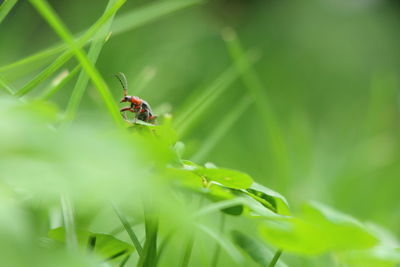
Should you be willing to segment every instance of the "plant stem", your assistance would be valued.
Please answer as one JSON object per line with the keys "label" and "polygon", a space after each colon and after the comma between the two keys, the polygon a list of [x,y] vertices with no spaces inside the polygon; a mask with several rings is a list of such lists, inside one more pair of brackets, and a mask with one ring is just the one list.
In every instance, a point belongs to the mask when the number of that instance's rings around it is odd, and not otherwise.
{"label": "plant stem", "polygon": [[142,256],[140,258],[137,267],[151,267],[156,266],[157,258],[157,249],[158,227],[158,219],[154,212],[154,208],[151,203],[144,202],[143,209],[144,207],[145,227],[146,239],[144,244]]}
{"label": "plant stem", "polygon": [[[79,44],[76,44],[70,32],[55,12],[45,0],[30,0],[31,3],[54,30],[65,43],[69,45],[70,50],[75,56],[91,79],[101,96],[108,110],[116,125],[121,128],[123,127],[122,121],[118,109],[119,109],[114,100],[113,96],[104,80],[87,56]],[[108,11],[115,13],[122,5],[127,0],[118,0],[116,6]]]}
{"label": "plant stem", "polygon": [[5,2],[0,5],[0,24],[2,21],[8,14],[17,2],[17,0],[6,0]]}
{"label": "plant stem", "polygon": [[74,214],[72,205],[68,196],[62,194],[61,199],[61,204],[63,216],[65,231],[65,237],[67,248],[74,250],[77,248],[78,244],[75,230],[74,218],[73,214]]}
{"label": "plant stem", "polygon": [[282,250],[278,250],[275,254],[273,258],[268,266],[269,267],[274,267],[279,259],[282,253]]}
{"label": "plant stem", "polygon": [[132,227],[124,215],[118,209],[114,204],[113,206],[114,210],[123,225],[129,236],[138,253],[139,257],[143,256],[142,255],[142,247],[138,238],[134,231],[133,232]]}
{"label": "plant stem", "polygon": [[189,266],[189,263],[191,255],[194,242],[194,235],[192,234],[189,238],[186,247],[185,252],[182,259],[181,267],[185,267]]}
{"label": "plant stem", "polygon": [[[219,243],[217,243],[216,246],[214,254],[211,265],[211,267],[216,267],[218,263],[219,258],[221,249],[221,247]],[[225,216],[221,211],[220,226],[220,233],[224,233],[223,232],[225,225]]]}

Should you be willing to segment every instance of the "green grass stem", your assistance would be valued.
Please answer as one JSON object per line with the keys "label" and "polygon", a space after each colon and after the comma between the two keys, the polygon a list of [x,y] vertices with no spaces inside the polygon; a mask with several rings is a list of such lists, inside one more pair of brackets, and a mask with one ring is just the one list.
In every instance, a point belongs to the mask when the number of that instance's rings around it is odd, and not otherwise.
{"label": "green grass stem", "polygon": [[264,128],[267,135],[267,149],[271,150],[272,155],[275,161],[275,165],[277,166],[277,172],[280,178],[284,183],[287,182],[289,174],[289,160],[288,153],[282,130],[278,122],[278,119],[274,113],[273,109],[262,83],[243,50],[236,34],[232,29],[228,28],[223,31],[223,38],[225,41],[231,57],[237,69],[241,71],[242,75],[241,77],[244,84],[254,99],[256,107],[262,119]]}
{"label": "green grass stem", "polygon": [[[79,75],[78,79],[73,90],[70,98],[65,112],[64,122],[72,121],[75,117],[83,96],[89,81],[89,77],[86,72],[87,71],[82,70]],[[88,58],[91,64],[95,65],[102,49],[109,32],[111,26],[114,18],[114,14],[98,31],[95,35],[92,42],[88,52]],[[117,4],[118,0],[110,0],[105,10],[104,14],[113,7],[113,5]]]}
{"label": "green grass stem", "polygon": [[[69,45],[71,50],[81,64],[83,69],[86,71],[102,97],[105,104],[108,110],[117,126],[122,127],[122,122],[121,117],[119,113],[119,109],[114,100],[114,98],[108,88],[107,85],[97,70],[90,61],[80,46],[76,44],[73,38],[67,29],[63,24],[58,16],[55,12],[45,0],[32,0],[30,1],[38,11],[49,24],[62,39]],[[119,0],[115,6],[109,10],[112,16],[122,5],[126,0]]]}
{"label": "green grass stem", "polygon": [[5,0],[0,6],[0,24],[12,9],[17,2],[17,0]]}

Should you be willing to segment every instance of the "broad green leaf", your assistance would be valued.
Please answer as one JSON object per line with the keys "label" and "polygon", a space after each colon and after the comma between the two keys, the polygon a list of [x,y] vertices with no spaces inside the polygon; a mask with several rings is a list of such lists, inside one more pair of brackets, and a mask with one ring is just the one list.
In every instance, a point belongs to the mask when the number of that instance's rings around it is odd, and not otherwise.
{"label": "broad green leaf", "polygon": [[[116,238],[108,234],[94,233],[84,230],[79,229],[76,234],[79,246],[83,249],[88,249],[88,244],[92,243],[91,247],[95,247],[93,249],[94,252],[105,260],[111,259],[118,258],[122,259],[122,256],[126,256],[132,253],[134,249],[131,245]],[[61,242],[65,243],[65,229],[62,227],[61,227],[50,230],[48,234],[49,238]]]}
{"label": "broad green leaf", "polygon": [[238,171],[227,169],[220,169],[198,168],[192,171],[195,173],[207,179],[207,180],[217,182],[224,186],[235,189],[246,189],[250,187],[253,182],[252,178],[248,175],[244,173]]}
{"label": "broad green leaf", "polygon": [[171,179],[173,183],[174,183],[180,186],[191,189],[200,190],[203,188],[203,185],[201,177],[188,170],[184,169],[172,168],[167,168],[166,171],[165,175],[166,177]]}
{"label": "broad green leaf", "polygon": [[[261,266],[266,266],[270,263],[274,256],[274,254],[269,250],[266,247],[263,243],[254,238],[239,231],[235,230],[231,232],[231,235],[234,243],[238,246],[247,254],[257,263]],[[280,259],[276,266],[281,267],[288,266],[283,263]]]}
{"label": "broad green leaf", "polygon": [[[208,186],[202,178],[191,171],[186,169],[167,168],[167,177],[169,177],[176,183],[180,186],[193,190],[198,193],[202,194],[210,200],[216,202],[236,198],[232,191],[228,188],[222,187],[215,184],[209,184]],[[240,215],[243,211],[243,205],[239,204],[231,207],[221,209],[222,212],[232,215]]]}
{"label": "broad green leaf", "polygon": [[[232,199],[236,197],[236,196],[232,190],[215,184],[211,184],[208,188],[204,190],[206,197],[215,202]],[[242,214],[245,207],[241,204],[226,208],[220,210],[227,214],[237,216]]]}
{"label": "broad green leaf", "polygon": [[338,254],[338,259],[349,266],[358,267],[389,267],[398,266],[400,263],[400,251],[389,247],[379,246],[371,249],[351,251],[344,253]]}
{"label": "broad green leaf", "polygon": [[183,168],[189,170],[193,170],[199,168],[201,168],[201,166],[191,161],[187,160],[182,160]]}
{"label": "broad green leaf", "polygon": [[[255,182],[251,185],[252,186],[244,191],[248,193],[249,197],[250,196],[261,203],[261,204],[277,213],[284,215],[290,215],[289,206],[289,205],[286,199],[280,194],[266,187]],[[272,204],[272,209],[270,208],[271,206]]]}
{"label": "broad green leaf", "polygon": [[370,248],[377,243],[377,238],[368,231],[366,227],[352,217],[338,212],[326,206],[315,203],[311,203],[304,206],[302,216],[298,218],[294,217],[286,217],[272,219],[264,221],[260,226],[261,233],[265,240],[277,247],[286,251],[302,254],[317,254],[334,251],[339,251]]}
{"label": "broad green leaf", "polygon": [[367,226],[379,240],[379,244],[373,248],[361,250],[348,251],[337,253],[337,257],[339,261],[344,263],[350,266],[371,267],[391,267],[400,264],[400,242],[396,239],[395,235],[391,233],[379,226],[368,222]]}

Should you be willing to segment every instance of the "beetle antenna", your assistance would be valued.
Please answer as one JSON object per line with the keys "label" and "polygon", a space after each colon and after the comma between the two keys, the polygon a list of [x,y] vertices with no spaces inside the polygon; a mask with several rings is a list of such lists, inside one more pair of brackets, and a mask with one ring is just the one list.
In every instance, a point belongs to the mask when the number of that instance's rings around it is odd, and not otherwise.
{"label": "beetle antenna", "polygon": [[120,82],[123,89],[124,95],[124,96],[128,96],[127,95],[128,86],[126,77],[124,74],[125,73],[120,72],[116,74],[115,75],[115,76],[119,81]]}

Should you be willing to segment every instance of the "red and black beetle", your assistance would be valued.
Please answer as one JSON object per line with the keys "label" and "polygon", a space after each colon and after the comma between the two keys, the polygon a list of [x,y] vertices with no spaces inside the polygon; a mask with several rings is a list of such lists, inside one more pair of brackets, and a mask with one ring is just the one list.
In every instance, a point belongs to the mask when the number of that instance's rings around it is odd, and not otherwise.
{"label": "red and black beetle", "polygon": [[140,120],[145,122],[154,123],[157,116],[153,115],[153,113],[149,104],[145,101],[136,96],[131,96],[127,95],[127,90],[128,88],[126,76],[121,72],[117,74],[115,74],[116,77],[120,82],[123,88],[123,92],[124,96],[123,97],[120,101],[120,103],[126,102],[130,102],[130,106],[120,109],[120,111],[124,119],[127,120],[126,114],[123,112],[130,111],[134,113],[135,113],[134,123],[136,120]]}

